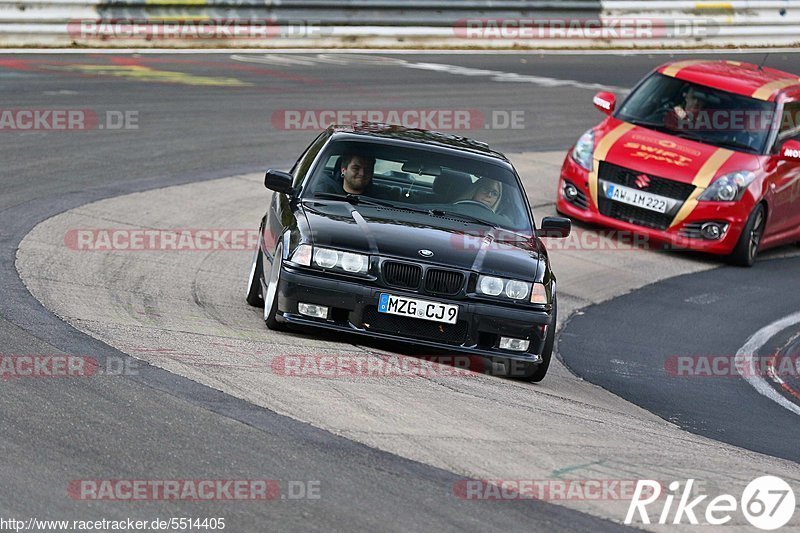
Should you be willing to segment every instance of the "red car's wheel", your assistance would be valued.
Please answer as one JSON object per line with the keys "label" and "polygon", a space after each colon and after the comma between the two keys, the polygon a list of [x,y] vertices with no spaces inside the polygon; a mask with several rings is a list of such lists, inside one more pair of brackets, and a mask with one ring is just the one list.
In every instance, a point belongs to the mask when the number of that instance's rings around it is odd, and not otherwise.
{"label": "red car's wheel", "polygon": [[729,261],[735,265],[749,267],[753,265],[755,261],[764,231],[766,222],[766,212],[763,204],[758,204],[750,215],[734,250],[729,256]]}

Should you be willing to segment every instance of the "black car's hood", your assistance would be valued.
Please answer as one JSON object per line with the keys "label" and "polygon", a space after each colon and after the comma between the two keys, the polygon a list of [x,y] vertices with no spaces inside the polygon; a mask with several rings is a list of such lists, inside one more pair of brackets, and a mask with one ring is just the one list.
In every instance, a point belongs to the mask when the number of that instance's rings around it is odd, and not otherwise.
{"label": "black car's hood", "polygon": [[[345,202],[316,200],[304,203],[304,210],[315,245],[349,250],[390,257],[405,258],[410,261],[432,263],[487,273],[530,280],[536,276],[540,257],[535,242],[528,238],[487,226],[469,223],[459,220],[396,209],[350,204]],[[432,257],[422,257],[420,250],[433,251]]]}

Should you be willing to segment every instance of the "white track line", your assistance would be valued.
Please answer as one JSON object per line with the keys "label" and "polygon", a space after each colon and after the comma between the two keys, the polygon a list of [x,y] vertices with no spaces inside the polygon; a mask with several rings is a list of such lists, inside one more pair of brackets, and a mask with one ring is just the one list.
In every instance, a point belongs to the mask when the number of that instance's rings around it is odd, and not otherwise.
{"label": "white track line", "polygon": [[740,375],[761,394],[796,414],[800,415],[800,407],[782,396],[772,388],[758,370],[761,366],[756,364],[757,353],[767,341],[782,331],[800,322],[800,312],[796,312],[774,322],[755,332],[737,352],[735,360],[735,366]]}
{"label": "white track line", "polygon": [[[598,91],[609,91],[624,95],[630,92],[628,88],[584,82],[568,79],[561,79],[543,76],[527,75],[510,72],[460,66],[450,64],[408,61],[403,59],[389,58],[378,56],[378,62],[370,58],[368,64],[395,66],[412,69],[433,71],[455,75],[475,77],[488,77],[491,81],[515,83],[528,83],[544,87],[558,87],[567,86]],[[298,64],[311,65],[315,63],[359,64],[359,54],[344,55],[338,58],[330,54],[317,54],[315,57],[301,60],[289,59],[276,54],[255,55],[239,54],[232,54],[231,59],[242,62],[285,65]]]}

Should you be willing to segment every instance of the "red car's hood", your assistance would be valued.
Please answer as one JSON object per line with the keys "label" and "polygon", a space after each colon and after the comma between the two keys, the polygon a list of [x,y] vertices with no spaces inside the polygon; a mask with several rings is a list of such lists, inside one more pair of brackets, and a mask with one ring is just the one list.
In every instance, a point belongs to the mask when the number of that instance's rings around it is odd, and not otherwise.
{"label": "red car's hood", "polygon": [[717,175],[732,170],[754,170],[759,167],[758,157],[750,154],[728,150],[666,134],[661,132],[631,125],[611,118],[598,130],[597,145],[600,149],[596,156],[613,164],[651,175],[691,184],[704,167]]}

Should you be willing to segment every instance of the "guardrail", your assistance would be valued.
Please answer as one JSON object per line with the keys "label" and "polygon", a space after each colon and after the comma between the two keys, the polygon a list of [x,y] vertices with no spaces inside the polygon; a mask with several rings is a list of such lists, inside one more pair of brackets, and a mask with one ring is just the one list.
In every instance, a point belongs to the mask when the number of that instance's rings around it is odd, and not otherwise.
{"label": "guardrail", "polygon": [[[800,44],[800,1],[792,0],[762,1],[661,1],[657,0],[643,1],[626,1],[604,0],[601,18],[608,20],[627,18],[644,20],[650,19],[666,28],[672,28],[673,34],[663,33],[657,39],[662,46],[795,46]],[[637,46],[632,41],[616,43],[622,46]]]}
{"label": "guardrail", "polygon": [[0,0],[0,46],[235,47],[281,48],[286,47],[381,47],[560,48],[738,46],[792,46],[800,43],[800,0],[719,2],[579,0],[563,1],[486,0],[409,0],[404,2],[373,0]]}

